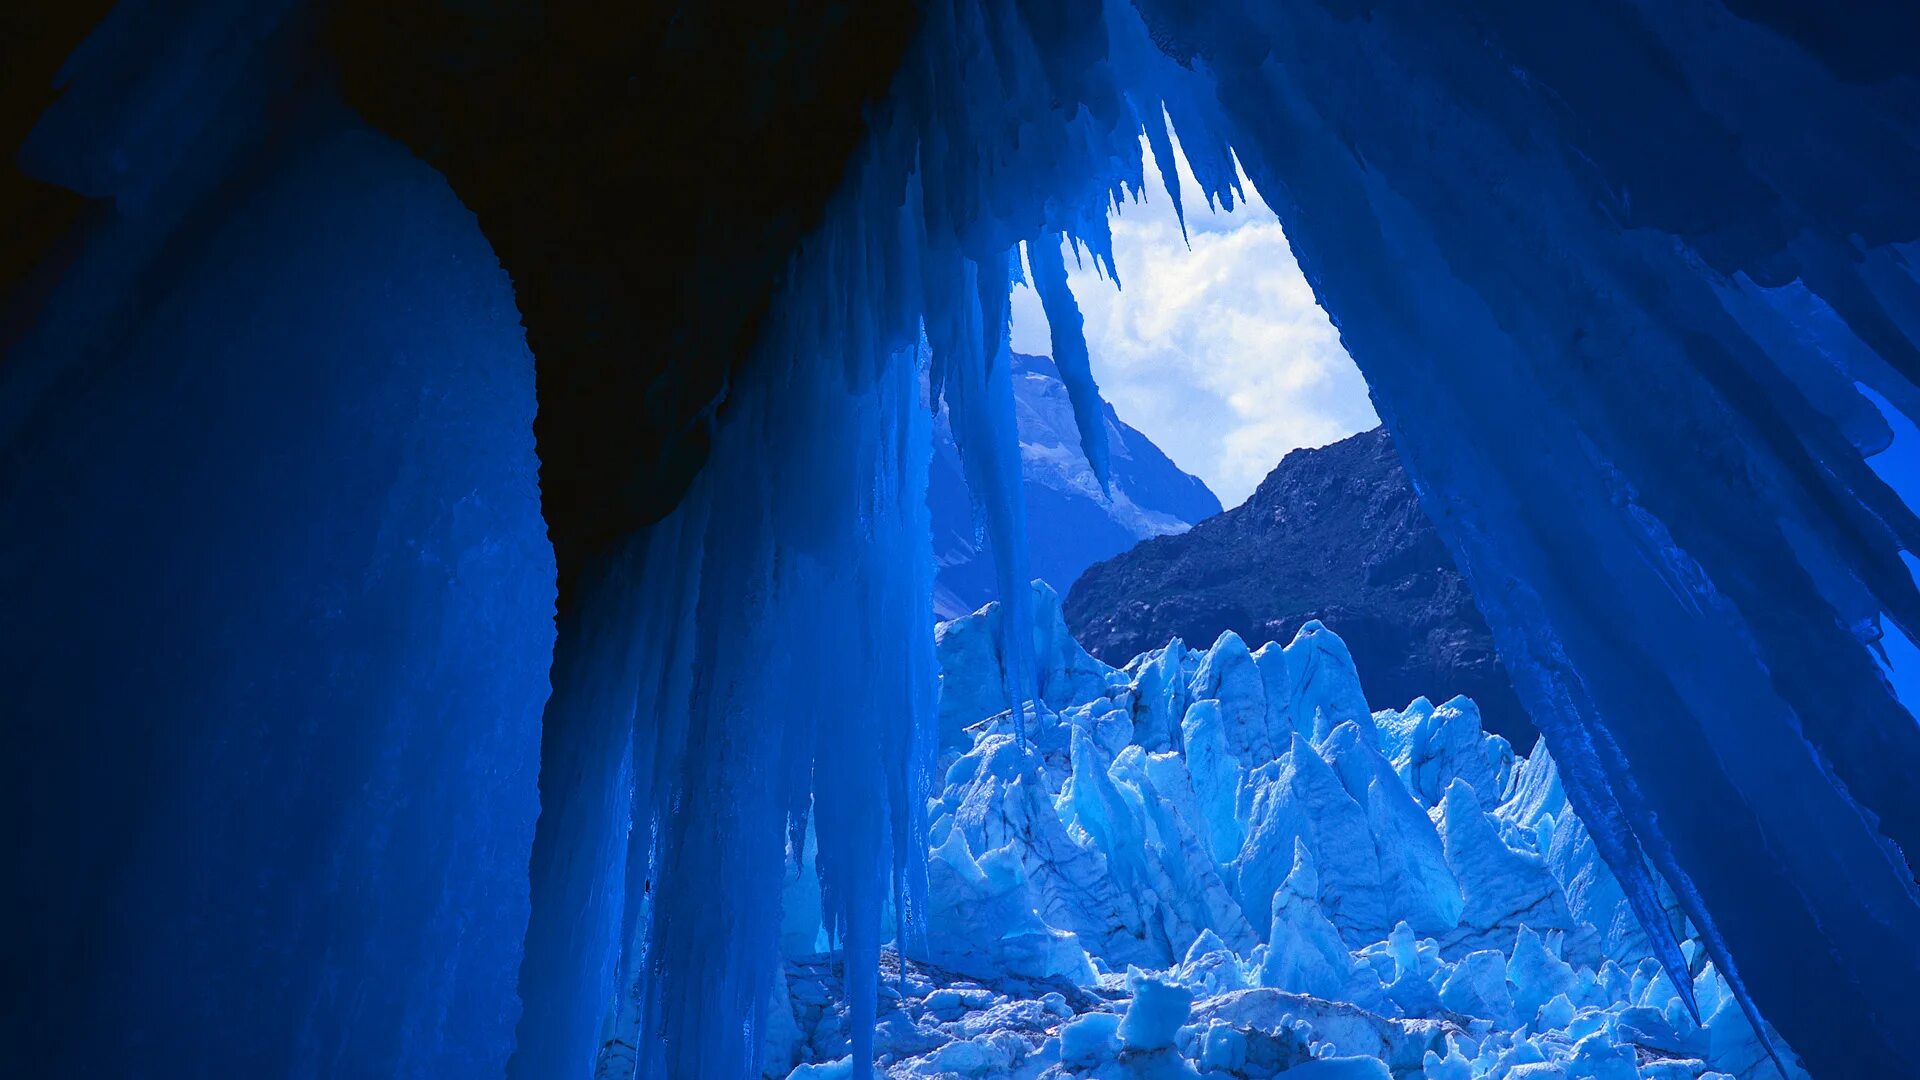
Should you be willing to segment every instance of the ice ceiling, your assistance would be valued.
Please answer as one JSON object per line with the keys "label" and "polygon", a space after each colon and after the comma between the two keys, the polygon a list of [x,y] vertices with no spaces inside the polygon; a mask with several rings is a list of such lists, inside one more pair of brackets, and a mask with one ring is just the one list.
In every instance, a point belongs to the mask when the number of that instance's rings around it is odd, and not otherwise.
{"label": "ice ceiling", "polygon": [[[1063,234],[1108,261],[1108,205],[1171,170],[1170,116],[1204,191],[1237,198],[1234,160],[1278,217],[1474,593],[1578,811],[1679,988],[1688,970],[1655,896],[1664,879],[1736,993],[1823,1075],[1896,1075],[1920,967],[1920,903],[1908,854],[1920,840],[1920,729],[1892,695],[1872,652],[1884,620],[1920,634],[1920,594],[1904,563],[1920,522],[1865,463],[1890,431],[1861,386],[1920,416],[1920,97],[1912,10],[1755,0],[1386,3],[1009,0],[742,14],[737,25],[653,6],[616,17],[563,4],[496,16],[350,3],[344,25],[300,5],[205,2],[166,12],[125,4],[75,53],[18,159],[28,175],[95,201],[43,260],[0,368],[0,583],[10,845],[7,1041],[36,1073],[87,1076],[155,1060],[195,1075],[585,1075],[609,1026],[636,1023],[644,1069],[675,1077],[747,1075],[777,932],[785,829],[812,802],[825,926],[843,952],[857,1019],[872,1020],[879,944],[919,934],[932,688],[922,367],[947,404],[996,551],[1011,641],[1029,618],[1006,353],[1009,293],[1022,244],[1078,411],[1098,415],[1097,391],[1059,251]],[[1013,651],[1006,693],[1020,701],[1033,675]],[[431,68],[412,96],[379,93]]]}

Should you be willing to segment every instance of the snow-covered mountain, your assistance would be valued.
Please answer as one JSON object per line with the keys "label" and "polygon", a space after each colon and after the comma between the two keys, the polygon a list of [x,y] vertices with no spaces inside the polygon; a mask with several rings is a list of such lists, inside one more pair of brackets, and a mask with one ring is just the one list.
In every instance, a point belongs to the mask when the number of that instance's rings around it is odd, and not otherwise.
{"label": "snow-covered mountain", "polygon": [[1368,701],[1375,708],[1401,708],[1416,696],[1467,696],[1478,702],[1487,727],[1521,748],[1531,746],[1535,732],[1494,649],[1493,639],[1467,582],[1418,500],[1389,434],[1383,426],[1326,446],[1289,452],[1247,501],[1177,536],[1157,538],[1087,568],[1072,585],[1061,589],[1068,626],[1090,653],[1114,665],[1177,637],[1200,645],[1231,629],[1246,641],[1289,640],[1304,623],[1318,620],[1342,636],[1363,674]]}
{"label": "snow-covered mountain", "polygon": [[[1104,496],[1083,454],[1067,391],[1050,358],[1016,353],[1012,357],[1017,418],[1029,520],[1030,572],[1064,594],[1087,566],[1125,551],[1143,539],[1183,532],[1195,522],[1221,512],[1221,504],[1201,480],[1181,470],[1145,436],[1118,418],[1110,405],[1105,407],[1112,496]],[[943,412],[936,421],[935,450],[928,492],[937,567],[935,610],[941,619],[964,615],[996,597],[991,549],[977,534],[961,462]]]}
{"label": "snow-covered mountain", "polygon": [[[1369,714],[1350,652],[1334,632],[1309,622],[1288,645],[1251,649],[1230,631],[1200,652],[1174,641],[1115,669],[1090,656],[1067,634],[1053,590],[1034,583],[1034,646],[1039,678],[1022,745],[1003,703],[998,604],[941,626],[940,789],[930,797],[925,942],[885,956],[877,1072],[892,1080],[945,1077],[1250,1079],[1277,1075],[1317,1080],[1549,1080],[1779,1080],[1764,1046],[1698,941],[1680,940],[1672,959],[1692,970],[1698,1013],[1689,1010],[1567,796],[1545,744],[1525,756],[1481,729],[1476,705],[1465,697]],[[790,853],[785,911],[797,914],[767,1028],[766,1075],[806,1080],[850,1077],[841,974],[823,946],[811,842]],[[1805,1080],[1787,1047],[1775,1041],[1790,1078]],[[1668,895],[1664,922],[1685,926]]]}

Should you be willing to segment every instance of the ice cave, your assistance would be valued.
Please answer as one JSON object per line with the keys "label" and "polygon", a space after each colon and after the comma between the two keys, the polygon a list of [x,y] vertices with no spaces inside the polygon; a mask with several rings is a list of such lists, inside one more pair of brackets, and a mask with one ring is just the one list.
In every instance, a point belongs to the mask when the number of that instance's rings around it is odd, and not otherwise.
{"label": "ice cave", "polygon": [[[270,1078],[1777,1080],[1920,1077],[1920,586],[1920,6],[1901,0],[630,0],[20,0],[0,20],[0,614],[0,791],[5,799],[0,1077]],[[1297,301],[1365,390],[1346,429],[1255,454],[1226,498],[1185,469],[1211,418],[1102,396],[1101,380],[1175,363],[1163,329],[1126,354],[1099,315],[1142,274],[1119,222],[1145,202],[1196,259],[1211,215],[1255,205],[1283,242]],[[1250,367],[1189,347],[1180,378],[1223,394],[1300,347],[1253,333]]]}

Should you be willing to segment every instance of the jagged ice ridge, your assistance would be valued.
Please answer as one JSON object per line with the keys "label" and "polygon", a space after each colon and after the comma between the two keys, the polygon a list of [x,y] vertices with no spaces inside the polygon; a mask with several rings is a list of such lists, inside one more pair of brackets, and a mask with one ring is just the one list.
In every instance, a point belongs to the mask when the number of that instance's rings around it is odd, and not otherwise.
{"label": "jagged ice ridge", "polygon": [[[1484,734],[1468,698],[1368,714],[1345,643],[1319,623],[1307,623],[1291,644],[1250,650],[1230,631],[1201,652],[1175,641],[1114,670],[1089,656],[1065,634],[1056,595],[1033,582],[1039,691],[1027,745],[1016,744],[1007,710],[965,721],[993,703],[1000,682],[996,603],[939,628],[943,788],[930,799],[928,938],[893,945],[876,1061],[885,1077],[1374,1077],[1677,1080],[1778,1077],[1763,1045],[1691,933],[1684,944],[1703,1005],[1702,1021],[1693,1020],[1566,796],[1549,750],[1518,758],[1502,737]],[[804,1080],[853,1075],[839,976],[818,930],[814,847],[799,836],[788,852],[786,962],[770,1008],[764,1073]]]}

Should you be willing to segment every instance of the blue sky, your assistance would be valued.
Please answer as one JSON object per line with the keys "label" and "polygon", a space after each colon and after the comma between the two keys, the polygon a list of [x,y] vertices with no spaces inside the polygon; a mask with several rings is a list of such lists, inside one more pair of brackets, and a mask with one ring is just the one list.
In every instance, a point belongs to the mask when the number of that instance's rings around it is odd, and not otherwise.
{"label": "blue sky", "polygon": [[[1229,508],[1243,501],[1289,449],[1326,444],[1378,424],[1361,378],[1304,279],[1274,213],[1243,183],[1254,201],[1228,215],[1211,211],[1182,158],[1181,181],[1192,245],[1189,251],[1165,193],[1150,179],[1148,202],[1124,204],[1112,219],[1115,258],[1124,289],[1118,291],[1088,265],[1076,271],[1069,255],[1070,281],[1083,310],[1095,378],[1120,416],[1159,445],[1179,466],[1203,479]],[[1031,288],[1016,287],[1013,299],[1013,346],[1020,352],[1050,354],[1046,321]]]}

